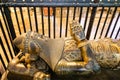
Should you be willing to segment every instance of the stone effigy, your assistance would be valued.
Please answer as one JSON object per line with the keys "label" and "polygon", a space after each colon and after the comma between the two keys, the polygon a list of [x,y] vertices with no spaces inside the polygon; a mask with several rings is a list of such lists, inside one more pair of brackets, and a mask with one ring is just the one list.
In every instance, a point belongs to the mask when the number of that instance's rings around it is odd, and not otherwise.
{"label": "stone effigy", "polygon": [[[58,75],[87,75],[94,74],[100,71],[100,67],[104,68],[113,69],[117,69],[115,68],[119,67],[120,57],[120,43],[119,45],[120,40],[118,41],[114,41],[111,39],[106,39],[94,41],[88,41],[85,37],[84,31],[83,30],[81,26],[77,21],[74,21],[70,24],[71,36],[72,37],[68,38],[51,39],[43,35],[39,34],[35,32],[29,32],[25,33],[18,37],[14,40],[14,44],[19,48],[24,56],[20,57],[20,59],[16,58],[9,63],[8,69],[11,73],[12,74],[22,75],[27,76],[31,76],[31,79],[28,80],[50,80],[50,74],[49,70],[51,69],[52,72]],[[11,77],[11,76],[12,75],[8,76]]]}

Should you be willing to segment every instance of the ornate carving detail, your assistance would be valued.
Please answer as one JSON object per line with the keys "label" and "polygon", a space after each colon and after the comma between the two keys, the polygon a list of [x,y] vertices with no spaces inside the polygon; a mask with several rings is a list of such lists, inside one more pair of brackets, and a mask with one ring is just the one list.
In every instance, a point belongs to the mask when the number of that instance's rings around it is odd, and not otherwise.
{"label": "ornate carving detail", "polygon": [[80,49],[77,47],[77,43],[73,38],[69,38],[65,40],[65,44],[63,53],[63,57],[68,61],[78,61],[82,60],[81,53]]}
{"label": "ornate carving detail", "polygon": [[[79,75],[83,75],[81,74],[87,75],[89,74],[98,72],[100,70],[100,66],[104,68],[109,68],[109,69],[117,67],[120,61],[120,45],[118,41],[114,41],[110,39],[106,39],[95,41],[90,41],[86,40],[84,32],[81,25],[78,22],[74,21],[70,24],[71,34],[71,38],[63,39],[59,40],[59,43],[57,38],[55,42],[55,38],[54,40],[42,35],[35,32],[28,32],[20,37],[15,39],[14,41],[15,45],[23,51],[24,54],[29,53],[30,56],[24,56],[19,60],[18,64],[23,62],[20,61],[23,61],[25,66],[26,66],[27,70],[33,71],[33,72],[37,70],[41,72],[36,73],[34,79],[35,80],[38,78],[41,79],[40,76],[44,76],[49,79],[49,78],[44,72],[46,69],[48,72],[48,68],[50,67],[56,74],[65,75],[74,75],[72,74]],[[14,69],[17,64],[18,63],[12,63],[12,70],[14,70]],[[61,46],[58,46],[58,44],[61,45]],[[22,70],[24,70],[25,67],[24,67]],[[39,77],[37,76],[36,75],[40,75]],[[39,57],[39,61],[38,59],[37,57]],[[18,72],[19,74],[19,70],[20,70],[19,68]],[[57,44],[57,48],[56,46]],[[60,47],[62,46],[62,48]],[[49,67],[48,66],[49,64]]]}
{"label": "ornate carving detail", "polygon": [[81,25],[76,21],[72,21],[70,24],[71,36],[73,36],[75,40],[80,41],[86,39],[84,32]]}
{"label": "ornate carving detail", "polygon": [[93,49],[95,53],[94,54],[98,62],[101,66],[101,67],[108,68],[112,68],[110,69],[117,67],[120,61],[120,48],[116,43],[111,40],[113,39],[105,38],[107,39],[103,39],[95,41],[91,41],[91,44],[90,42],[92,49]]}

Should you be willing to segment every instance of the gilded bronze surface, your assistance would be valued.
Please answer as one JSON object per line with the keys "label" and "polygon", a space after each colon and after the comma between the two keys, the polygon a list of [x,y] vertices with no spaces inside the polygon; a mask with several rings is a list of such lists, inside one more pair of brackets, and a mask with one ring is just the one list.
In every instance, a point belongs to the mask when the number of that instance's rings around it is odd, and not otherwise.
{"label": "gilded bronze surface", "polygon": [[85,38],[85,35],[81,25],[76,21],[72,21],[74,22],[70,23],[71,37],[63,39],[64,38],[56,39],[51,39],[43,35],[39,34],[38,33],[29,31],[29,32],[23,34],[15,39],[14,42],[15,46],[17,46],[21,51],[21,52],[23,55],[20,59],[16,58],[10,63],[9,62],[8,70],[13,73],[23,75],[28,74],[26,75],[32,76],[32,79],[37,80],[42,80],[47,79],[45,80],[50,80],[49,69],[53,71],[52,72],[58,75],[86,75],[95,74],[100,71],[101,68],[110,69],[115,69],[119,68],[120,58],[120,40],[113,40],[109,38],[108,38],[97,40],[90,41]]}

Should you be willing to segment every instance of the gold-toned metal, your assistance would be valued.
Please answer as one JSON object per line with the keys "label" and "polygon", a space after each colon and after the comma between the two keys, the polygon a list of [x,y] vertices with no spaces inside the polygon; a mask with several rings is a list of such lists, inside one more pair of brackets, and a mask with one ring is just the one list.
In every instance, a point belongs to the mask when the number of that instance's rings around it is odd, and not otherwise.
{"label": "gold-toned metal", "polygon": [[[48,65],[52,70],[54,73],[61,75],[88,75],[92,73],[94,74],[95,73],[100,71],[100,67],[109,69],[118,67],[120,62],[120,40],[116,41],[107,38],[99,40],[89,41],[86,38],[83,30],[81,25],[76,21],[72,21],[70,24],[70,27],[71,37],[66,39],[61,38],[59,39],[51,39],[43,35],[39,34],[35,32],[28,32],[22,35],[14,40],[14,44],[21,50],[24,56],[23,55],[20,59],[12,60],[8,67],[9,69],[9,71],[11,71],[15,72],[14,67],[18,73],[26,74],[22,72],[18,72],[20,71],[16,68],[20,69],[20,67],[16,67],[16,65],[20,65],[18,64],[24,63],[24,65],[22,64],[23,67],[22,69],[28,71],[32,69],[33,71],[29,74],[33,74],[33,72],[35,73],[34,78],[34,80],[37,80],[37,78],[42,79],[44,77],[49,80],[51,76],[45,73],[44,72],[45,69],[48,69]],[[38,65],[36,68],[35,65]]]}
{"label": "gold-toned metal", "polygon": [[91,41],[90,43],[92,48],[94,52],[94,56],[95,56],[97,61],[100,65],[101,67],[111,69],[117,68],[119,64],[120,60],[120,47],[118,43],[120,40],[116,41],[113,40],[109,38],[105,38],[107,39],[100,39],[96,41]]}
{"label": "gold-toned metal", "polygon": [[72,37],[78,42],[86,39],[84,32],[81,25],[78,23],[78,21],[73,20],[70,24],[70,32]]}
{"label": "gold-toned metal", "polygon": [[[68,75],[72,74],[74,75],[77,71],[78,73],[78,75],[82,75],[81,71],[82,72],[84,72],[86,74],[94,73],[100,70],[100,67],[92,54],[93,54],[93,50],[92,52],[91,48],[87,42],[87,40],[86,40],[84,32],[81,26],[77,21],[73,21],[70,25],[71,37],[72,37],[74,42],[71,42],[73,43],[68,45],[73,45],[73,49],[76,45],[76,48],[80,50],[81,51],[77,54],[80,54],[82,56],[82,60],[78,60],[77,57],[79,56],[74,56],[77,52],[73,54],[71,54],[72,50],[70,52],[69,50],[72,49],[67,47],[67,48],[66,50],[66,45],[65,48],[66,51],[68,49],[68,53],[65,53],[64,51],[63,55],[66,54],[68,54],[66,55],[73,57],[73,59],[69,60],[71,59],[66,59],[66,57],[64,56],[61,58],[56,66],[55,72],[58,74],[64,75]],[[67,57],[69,58],[71,57]],[[72,55],[69,55],[70,54]]]}

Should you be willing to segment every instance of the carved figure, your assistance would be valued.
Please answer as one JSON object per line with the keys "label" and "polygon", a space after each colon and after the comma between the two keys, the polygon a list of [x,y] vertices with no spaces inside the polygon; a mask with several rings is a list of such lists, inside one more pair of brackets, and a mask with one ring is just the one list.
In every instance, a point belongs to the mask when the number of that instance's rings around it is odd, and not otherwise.
{"label": "carved figure", "polygon": [[[50,79],[50,75],[47,74],[49,67],[55,74],[60,75],[85,75],[94,74],[100,71],[100,67],[105,68],[111,69],[116,68],[118,67],[120,60],[120,45],[118,41],[112,41],[111,39],[107,39],[95,41],[88,41],[85,37],[84,31],[83,30],[81,26],[77,21],[74,21],[70,24],[71,36],[70,38],[62,39],[64,38],[55,39],[51,39],[43,35],[39,34],[35,32],[29,32],[25,33],[18,37],[14,40],[14,44],[20,49],[25,56],[23,56],[17,61],[18,60],[14,60],[9,64],[8,69],[10,72],[15,72],[15,70],[13,71],[14,65],[17,70],[17,65],[22,63],[23,61],[24,63],[24,65],[23,65],[28,75],[30,75],[31,70],[33,70],[32,73],[33,79],[36,80],[42,80],[40,79],[45,78],[45,80],[49,80]],[[42,75],[42,77],[38,77],[41,75]],[[35,65],[38,64],[38,66]],[[39,75],[39,76],[36,75],[40,74]],[[107,43],[109,44],[104,44]],[[16,61],[15,63],[13,62]]]}

